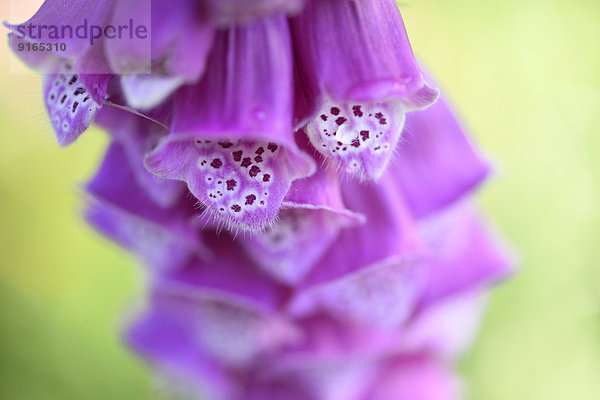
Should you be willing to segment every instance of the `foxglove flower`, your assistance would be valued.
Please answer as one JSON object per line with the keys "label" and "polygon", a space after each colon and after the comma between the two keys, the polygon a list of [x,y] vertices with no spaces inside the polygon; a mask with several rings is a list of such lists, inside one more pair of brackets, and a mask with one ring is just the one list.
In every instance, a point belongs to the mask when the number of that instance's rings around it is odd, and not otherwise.
{"label": "foxglove flower", "polygon": [[165,390],[175,398],[227,400],[448,400],[460,398],[463,387],[452,366],[470,344],[484,310],[487,288],[512,272],[505,247],[481,216],[470,197],[491,172],[488,164],[468,138],[447,103],[416,62],[395,0],[183,0],[175,4],[156,0],[101,1],[83,0],[73,7],[57,0],[47,0],[37,14],[23,25],[7,25],[12,48],[37,39],[23,30],[29,25],[78,24],[85,19],[98,25],[135,23],[148,29],[148,39],[99,37],[97,44],[73,38],[64,53],[18,52],[24,62],[43,73],[45,102],[60,144],[70,144],[93,122],[108,132],[112,141],[97,173],[87,185],[85,218],[95,229],[138,257],[150,275],[148,302],[126,326],[126,343],[151,364]]}
{"label": "foxglove flower", "polygon": [[[43,92],[46,109],[60,145],[69,145],[92,124],[97,111],[103,106],[107,94],[108,85],[113,75],[105,55],[99,44],[92,45],[89,38],[83,39],[76,35],[75,28],[86,21],[91,25],[102,26],[108,24],[115,0],[102,1],[82,0],[75,5],[62,1],[54,0],[44,2],[39,11],[28,21],[19,25],[4,24],[12,31],[8,36],[10,46],[26,64],[44,74],[43,85]],[[65,44],[65,51],[19,51],[19,44],[31,44],[36,42],[49,43],[52,49],[57,50],[60,44]],[[69,27],[71,32],[68,36],[59,34],[63,26]],[[37,29],[44,27],[54,27],[57,31],[50,29]]]}
{"label": "foxglove flower", "polygon": [[365,178],[378,179],[386,169],[401,134],[406,112],[430,105],[437,96],[437,91],[427,85],[413,55],[397,5],[393,0],[372,1],[324,0],[310,2],[302,14],[292,19],[292,29],[301,84],[308,99],[307,114],[299,120],[309,120],[306,130],[315,148],[349,173]]}
{"label": "foxglove flower", "polygon": [[[293,180],[312,174],[314,170],[313,160],[296,145],[292,125],[293,100],[292,59],[287,22],[283,16],[264,18],[257,22],[223,31],[217,35],[204,77],[198,84],[182,88],[175,96],[173,123],[170,133],[154,152],[150,153],[146,159],[146,166],[158,176],[186,181],[190,190],[206,207],[206,212],[230,227],[252,230],[260,230],[272,223]],[[253,47],[253,43],[262,43]]]}

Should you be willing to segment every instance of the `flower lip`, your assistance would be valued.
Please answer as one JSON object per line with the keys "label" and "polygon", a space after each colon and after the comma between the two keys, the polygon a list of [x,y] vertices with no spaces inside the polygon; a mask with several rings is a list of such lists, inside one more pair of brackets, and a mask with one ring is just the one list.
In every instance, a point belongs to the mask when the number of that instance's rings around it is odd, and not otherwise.
{"label": "flower lip", "polygon": [[70,62],[59,63],[53,74],[45,75],[43,79],[43,90],[45,106],[55,132],[59,145],[64,146],[71,144],[89,127],[102,104],[101,96],[106,89],[107,81],[106,76],[86,76],[84,81],[84,76],[77,73]]}
{"label": "flower lip", "polygon": [[268,227],[274,220],[292,181],[296,179],[313,173],[315,167],[311,159],[294,146],[291,150],[274,142],[249,142],[224,138],[208,139],[209,135],[181,135],[173,134],[163,139],[156,149],[145,157],[145,166],[159,176],[186,181],[190,190],[206,207],[206,217],[212,217],[224,224],[228,230],[239,230],[260,231]]}

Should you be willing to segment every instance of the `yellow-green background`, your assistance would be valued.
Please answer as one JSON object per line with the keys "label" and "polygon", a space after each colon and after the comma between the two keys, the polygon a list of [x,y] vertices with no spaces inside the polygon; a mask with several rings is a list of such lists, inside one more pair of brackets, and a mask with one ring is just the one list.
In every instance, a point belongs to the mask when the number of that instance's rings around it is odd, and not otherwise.
{"label": "yellow-green background", "polygon": [[[600,2],[593,0],[566,1],[532,0],[415,0],[401,4],[414,49],[453,100],[477,139],[496,164],[496,176],[481,193],[480,200],[519,251],[522,268],[516,277],[497,289],[479,339],[462,365],[471,400],[557,399],[600,400],[600,135]],[[150,399],[150,380],[143,366],[121,347],[117,330],[127,305],[141,290],[139,270],[124,253],[97,237],[78,217],[81,201],[76,186],[92,173],[107,142],[100,131],[90,131],[73,147],[61,150],[55,144],[43,111],[38,77],[9,74],[7,50],[2,45],[0,60],[0,399],[19,400]],[[7,0],[2,0],[2,19],[7,17]]]}

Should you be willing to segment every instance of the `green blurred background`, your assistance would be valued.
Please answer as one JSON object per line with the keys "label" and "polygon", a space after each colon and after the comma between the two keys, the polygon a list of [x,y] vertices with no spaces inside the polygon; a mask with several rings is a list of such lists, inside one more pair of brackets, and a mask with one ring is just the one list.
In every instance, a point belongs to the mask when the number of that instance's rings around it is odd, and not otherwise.
{"label": "green blurred background", "polygon": [[[471,400],[520,399],[600,400],[600,134],[600,4],[597,0],[562,1],[540,0],[413,0],[401,4],[414,49],[453,100],[482,147],[496,163],[496,176],[480,194],[480,200],[520,253],[521,269],[517,276],[496,290],[479,338],[462,365]],[[125,317],[128,304],[141,292],[143,277],[131,258],[93,233],[80,219],[81,197],[76,185],[83,182],[94,170],[108,141],[104,134],[93,129],[74,146],[61,150],[55,143],[42,107],[39,77],[9,73],[7,46],[0,46],[0,252],[0,399],[15,400],[150,399],[151,383],[145,368],[121,346],[117,330]],[[2,0],[0,18],[9,19],[8,0]]]}

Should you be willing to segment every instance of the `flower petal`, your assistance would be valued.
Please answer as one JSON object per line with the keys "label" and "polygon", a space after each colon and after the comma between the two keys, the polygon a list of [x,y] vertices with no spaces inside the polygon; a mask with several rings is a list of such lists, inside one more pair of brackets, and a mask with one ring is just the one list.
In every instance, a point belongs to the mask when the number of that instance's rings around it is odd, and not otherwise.
{"label": "flower petal", "polygon": [[[218,400],[230,399],[232,395],[232,388],[228,375],[216,361],[210,359],[197,348],[194,332],[190,327],[190,318],[183,318],[172,311],[177,301],[172,299],[167,300],[155,295],[152,302],[152,309],[132,323],[128,328],[126,336],[127,343],[136,351],[155,365],[174,389],[171,390],[179,393],[183,391],[187,398],[206,398]],[[182,310],[188,310],[184,306]]]}
{"label": "flower petal", "polygon": [[97,111],[102,107],[112,75],[102,53],[101,45],[92,46],[88,44],[80,55],[67,57],[63,52],[59,56],[52,52],[20,52],[16,50],[19,43],[27,42],[28,38],[20,38],[14,33],[9,33],[9,44],[15,53],[19,54],[22,60],[31,67],[43,73],[43,86],[44,102],[57,139],[60,145],[65,146],[75,141],[89,126],[93,120]]}
{"label": "flower petal", "polygon": [[422,309],[443,299],[466,292],[476,290],[506,277],[512,273],[511,261],[507,254],[506,247],[502,241],[486,227],[472,205],[467,202],[462,202],[449,209],[419,221],[418,226],[421,236],[429,249],[428,265],[429,269],[427,283],[419,301],[419,308]]}
{"label": "flower petal", "polygon": [[281,210],[277,220],[270,229],[263,232],[253,234],[248,238],[242,239],[241,242],[252,259],[274,278],[284,283],[297,284],[302,280],[318,260],[334,242],[341,228],[354,223],[349,218],[321,209],[286,208]]}
{"label": "flower petal", "polygon": [[147,110],[160,104],[179,87],[186,83],[192,84],[198,81],[204,71],[207,58],[212,45],[214,30],[203,15],[200,3],[194,0],[180,0],[175,8],[171,3],[158,0],[136,0],[117,3],[113,19],[113,25],[127,24],[134,14],[136,23],[151,27],[150,37],[144,42],[137,38],[107,41],[106,50],[113,70],[121,74],[121,84],[128,103],[131,107]]}
{"label": "flower petal", "polygon": [[297,332],[294,326],[280,315],[278,311],[282,303],[289,295],[287,289],[269,280],[252,266],[239,247],[232,245],[230,237],[218,237],[208,234],[204,237],[215,257],[206,260],[196,259],[188,263],[186,267],[163,278],[157,283],[156,290],[166,296],[181,299],[186,302],[188,311],[181,311],[181,306],[177,306],[184,319],[192,320],[198,345],[209,356],[228,365],[240,367],[248,365],[258,354],[268,353],[297,340]]}
{"label": "flower petal", "polygon": [[[205,76],[198,85],[185,87],[176,95],[174,125],[172,132],[146,160],[147,167],[159,176],[186,181],[190,190],[207,208],[206,213],[230,228],[249,230],[261,230],[272,223],[293,180],[312,174],[314,167],[312,159],[297,148],[292,129],[292,74],[287,23],[283,17],[276,17],[218,33]],[[263,43],[259,47],[252,43]]]}
{"label": "flower petal", "polygon": [[132,107],[141,110],[149,110],[159,105],[181,86],[185,83],[184,79],[178,76],[165,76],[157,74],[130,74],[128,75],[122,75],[120,79],[121,85],[127,104]]}
{"label": "flower petal", "polygon": [[422,356],[410,358],[399,358],[389,361],[374,380],[372,388],[364,398],[366,400],[458,400],[461,396],[461,385],[457,378],[447,367],[432,359]]}
{"label": "flower petal", "polygon": [[171,208],[162,208],[147,197],[143,189],[139,187],[124,149],[119,143],[113,142],[97,175],[87,186],[87,190],[93,197],[86,211],[86,219],[94,227],[140,257],[153,271],[161,273],[180,266],[193,254],[202,253],[204,248],[189,222],[196,210],[189,198],[183,197]]}
{"label": "flower petal", "polygon": [[420,351],[430,354],[435,354],[438,358],[452,361],[463,355],[472,344],[475,336],[478,332],[484,311],[487,305],[487,299],[483,292],[475,287],[474,291],[460,294],[431,305],[418,314],[410,322],[400,334],[398,341],[406,352]]}
{"label": "flower petal", "polygon": [[402,187],[407,202],[416,217],[424,216],[449,205],[478,187],[489,174],[490,168],[471,143],[445,100],[442,98],[426,110],[408,114],[401,142],[398,149],[399,156],[394,169]]}
{"label": "flower petal", "polygon": [[403,201],[402,195],[392,174],[386,174],[379,185],[371,184],[364,185],[351,181],[343,185],[344,201],[348,208],[365,215],[368,223],[361,226],[342,230],[338,238],[309,274],[290,306],[292,312],[297,315],[307,315],[319,311],[329,312],[336,317],[382,327],[393,328],[410,315],[415,298],[422,284],[423,277],[417,256],[423,252],[410,215]]}
{"label": "flower petal", "polygon": [[171,206],[181,198],[181,194],[185,191],[185,185],[180,182],[160,178],[149,172],[144,165],[144,156],[154,149],[160,140],[165,136],[166,132],[163,126],[148,119],[135,115],[123,110],[105,106],[99,113],[95,122],[109,131],[114,140],[121,144],[135,177],[138,186],[156,203],[164,208]]}
{"label": "flower petal", "polygon": [[222,298],[231,303],[239,304],[244,307],[262,312],[273,312],[279,309],[287,300],[290,294],[288,288],[271,280],[259,270],[256,267],[230,235],[223,233],[217,235],[215,231],[203,231],[203,242],[210,248],[211,254],[192,261],[182,270],[175,271],[161,280],[160,285],[161,290],[196,297],[206,293],[214,297]]}

